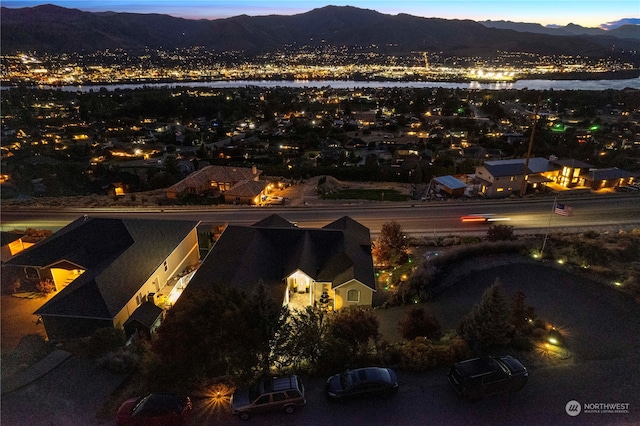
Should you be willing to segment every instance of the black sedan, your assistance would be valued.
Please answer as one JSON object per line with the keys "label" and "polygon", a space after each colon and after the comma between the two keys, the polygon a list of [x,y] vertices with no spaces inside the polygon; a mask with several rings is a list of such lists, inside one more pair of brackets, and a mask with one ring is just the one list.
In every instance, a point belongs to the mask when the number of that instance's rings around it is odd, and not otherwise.
{"label": "black sedan", "polygon": [[366,367],[347,371],[333,376],[328,379],[325,388],[325,393],[330,400],[337,401],[341,401],[349,399],[374,396],[388,397],[397,393],[398,387],[397,377],[394,371],[388,368],[372,367]]}

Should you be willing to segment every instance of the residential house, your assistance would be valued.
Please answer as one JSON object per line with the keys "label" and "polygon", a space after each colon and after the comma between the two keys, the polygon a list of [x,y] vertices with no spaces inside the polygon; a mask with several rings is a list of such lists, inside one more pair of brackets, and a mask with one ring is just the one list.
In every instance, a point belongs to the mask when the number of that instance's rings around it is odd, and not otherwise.
{"label": "residential house", "polygon": [[341,218],[321,228],[300,228],[278,215],[272,215],[251,226],[228,226],[210,251],[193,277],[187,291],[209,288],[213,286],[230,286],[249,293],[260,283],[264,284],[272,297],[293,307],[320,306],[320,298],[324,292],[330,301],[324,307],[335,310],[358,306],[371,307],[376,285],[371,249],[371,239],[369,229],[347,216]]}
{"label": "residential house", "polygon": [[628,186],[632,185],[639,175],[614,167],[610,168],[596,169],[591,169],[584,171],[580,174],[582,185],[588,187],[593,190],[599,190],[605,188],[614,188]]}
{"label": "residential house", "polygon": [[[155,301],[161,293],[169,304],[179,296],[180,290],[188,284],[182,281],[180,287],[172,288],[168,285],[174,277],[197,265],[200,259],[197,232],[198,222],[133,219],[114,219],[85,217],[76,220],[57,232],[11,259],[3,266],[3,270],[16,274],[28,283],[37,283],[48,279],[55,287],[55,295],[34,313],[41,317],[49,338],[54,341],[87,336],[97,329],[107,327],[122,328],[132,316],[148,318],[146,301]],[[135,313],[139,309],[144,309],[145,313]]]}
{"label": "residential house", "polygon": [[428,193],[444,193],[452,197],[459,197],[464,195],[467,188],[467,184],[459,179],[453,176],[448,175],[446,176],[441,176],[432,178],[432,179]]}
{"label": "residential house", "polygon": [[526,158],[503,160],[487,161],[481,166],[476,167],[475,176],[479,184],[479,193],[491,198],[498,197],[506,197],[521,192],[523,180],[529,185],[535,188],[550,180],[542,175],[541,173],[555,169],[547,159],[534,157],[529,159],[528,163]]}
{"label": "residential house", "polygon": [[[184,179],[166,189],[166,195],[168,199],[176,199],[182,196],[190,194],[200,195],[206,193],[210,193],[214,195],[221,195],[230,190],[237,185],[252,181],[258,182],[262,171],[254,167],[250,168],[210,165],[190,174]],[[258,191],[254,196],[260,195]]]}
{"label": "residential house", "polygon": [[23,239],[25,235],[24,233],[14,232],[8,232],[2,231],[0,234],[0,259],[2,263],[4,263],[27,248],[33,245],[33,243],[25,242]]}
{"label": "residential house", "polygon": [[558,159],[553,156],[550,160],[550,164],[554,167],[544,174],[546,177],[561,186],[567,188],[584,187],[585,180],[579,177],[585,171],[593,168],[593,166],[578,160],[572,159]]}

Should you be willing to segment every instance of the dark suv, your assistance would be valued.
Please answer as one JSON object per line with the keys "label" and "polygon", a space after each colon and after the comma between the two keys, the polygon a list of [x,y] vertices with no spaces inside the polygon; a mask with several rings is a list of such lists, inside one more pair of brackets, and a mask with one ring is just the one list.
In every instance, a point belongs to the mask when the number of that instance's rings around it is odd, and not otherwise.
{"label": "dark suv", "polygon": [[476,399],[495,394],[518,391],[524,386],[528,378],[528,371],[519,361],[511,356],[492,356],[466,360],[454,364],[449,371],[448,376],[449,383],[460,396]]}
{"label": "dark suv", "polygon": [[304,385],[298,376],[292,375],[293,376],[270,378],[260,381],[256,384],[248,389],[239,389],[234,392],[231,399],[231,407],[232,413],[237,415],[243,420],[247,420],[252,414],[257,413],[273,411],[283,411],[290,414],[294,412],[297,407],[306,405]]}

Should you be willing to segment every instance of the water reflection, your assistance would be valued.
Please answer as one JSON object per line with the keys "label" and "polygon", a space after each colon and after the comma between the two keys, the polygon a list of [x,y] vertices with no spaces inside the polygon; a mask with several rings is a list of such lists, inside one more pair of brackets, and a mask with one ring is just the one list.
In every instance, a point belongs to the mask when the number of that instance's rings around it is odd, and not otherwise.
{"label": "water reflection", "polygon": [[488,90],[519,90],[523,89],[536,90],[591,90],[596,91],[607,90],[640,89],[640,77],[631,79],[610,80],[520,80],[513,82],[434,82],[386,81],[352,81],[330,80],[317,81],[303,80],[248,80],[197,82],[162,83],[124,84],[55,87],[47,86],[38,86],[44,89],[58,89],[63,91],[80,92],[98,91],[102,89],[110,91],[132,89],[168,87],[219,88],[236,88],[249,86],[271,88],[279,87],[298,88],[317,88],[330,87],[336,89],[367,88],[428,88],[435,87],[453,89]]}

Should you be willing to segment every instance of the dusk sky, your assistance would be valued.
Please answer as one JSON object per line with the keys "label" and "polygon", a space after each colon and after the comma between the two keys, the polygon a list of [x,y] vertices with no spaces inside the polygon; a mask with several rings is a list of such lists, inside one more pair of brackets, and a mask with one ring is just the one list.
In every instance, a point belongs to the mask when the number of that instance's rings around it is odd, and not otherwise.
{"label": "dusk sky", "polygon": [[100,1],[66,0],[62,1],[2,0],[0,5],[12,8],[29,7],[48,3],[68,8],[74,8],[92,12],[105,11],[143,13],[158,13],[191,19],[214,19],[231,17],[243,14],[254,16],[275,14],[282,15],[290,15],[302,13],[328,5],[344,6],[348,5],[393,15],[403,13],[430,18],[485,20],[506,20],[515,22],[538,23],[545,25],[565,25],[572,23],[586,27],[605,27],[609,24],[625,19],[631,19],[631,23],[640,24],[640,0],[449,0],[308,0],[304,1],[292,0],[132,0],[125,1],[117,0]]}

